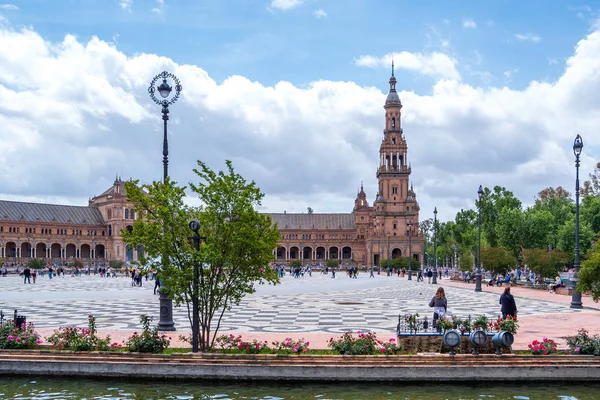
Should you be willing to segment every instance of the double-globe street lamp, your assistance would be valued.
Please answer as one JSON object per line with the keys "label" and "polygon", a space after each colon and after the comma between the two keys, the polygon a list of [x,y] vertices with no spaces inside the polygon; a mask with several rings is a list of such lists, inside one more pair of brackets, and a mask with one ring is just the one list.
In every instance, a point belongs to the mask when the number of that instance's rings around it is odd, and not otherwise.
{"label": "double-globe street lamp", "polygon": [[574,273],[570,283],[572,291],[572,298],[570,308],[581,309],[582,307],[582,297],[581,292],[578,292],[576,287],[578,279],[578,275],[580,267],[580,256],[579,233],[579,174],[580,158],[579,158],[583,148],[583,142],[581,136],[578,134],[575,139],[573,146],[573,150],[575,157],[576,174],[575,191],[576,202],[575,225],[575,230],[574,267]]}
{"label": "double-globe street lamp", "polygon": [[[198,260],[194,260],[193,288],[192,291],[193,294],[192,301],[193,308],[192,313],[192,352],[196,354],[199,350],[199,301],[198,297],[199,291],[199,269]],[[199,250],[201,241],[207,239],[199,234],[200,226],[199,220],[195,219],[189,222],[189,228],[194,232],[193,236],[189,237],[193,242],[196,253],[197,254]]]}
{"label": "double-globe street lamp", "polygon": [[433,275],[432,284],[437,284],[437,261],[438,263],[437,256],[437,207],[434,207],[434,258]]}
{"label": "double-globe street lamp", "polygon": [[[163,145],[163,182],[166,182],[168,175],[168,150],[167,123],[169,119],[169,106],[177,101],[182,91],[182,87],[178,78],[173,74],[164,70],[153,78],[148,89],[149,95],[154,102],[162,107],[162,119],[164,124]],[[164,290],[159,290],[160,315],[158,325],[159,331],[175,331],[175,324],[173,320],[173,302],[167,295]],[[173,87],[167,81],[168,79],[172,80],[174,84],[175,93],[170,97]],[[162,83],[156,87],[156,82],[162,78]],[[160,97],[155,96],[157,91]],[[163,259],[163,268],[165,268]]]}
{"label": "double-globe street lamp", "polygon": [[481,184],[478,189],[478,201],[479,199],[478,206],[478,250],[476,268],[476,279],[475,292],[482,292],[481,281],[481,202],[483,194],[483,189]]}

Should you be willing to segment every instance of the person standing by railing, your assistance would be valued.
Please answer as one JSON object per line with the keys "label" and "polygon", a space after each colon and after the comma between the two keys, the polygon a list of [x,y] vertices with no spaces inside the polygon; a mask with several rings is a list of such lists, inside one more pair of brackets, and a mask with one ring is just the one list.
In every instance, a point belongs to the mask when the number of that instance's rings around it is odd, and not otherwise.
{"label": "person standing by railing", "polygon": [[445,318],[447,310],[447,301],[443,287],[439,287],[436,292],[435,296],[431,300],[429,303],[429,307],[433,307],[434,311],[433,316],[433,326],[436,327],[438,332],[441,332],[441,328],[437,326],[437,319]]}
{"label": "person standing by railing", "polygon": [[499,303],[501,306],[501,311],[503,319],[505,319],[509,316],[516,319],[517,313],[517,307],[514,298],[510,292],[510,287],[506,287],[502,295],[500,296]]}

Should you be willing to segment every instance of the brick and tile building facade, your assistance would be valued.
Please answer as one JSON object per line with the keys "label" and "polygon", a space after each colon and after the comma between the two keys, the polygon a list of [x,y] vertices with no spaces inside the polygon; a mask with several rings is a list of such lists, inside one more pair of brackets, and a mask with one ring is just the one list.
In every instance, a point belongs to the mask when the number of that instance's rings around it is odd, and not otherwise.
{"label": "brick and tile building facade", "polygon": [[[389,93],[385,103],[385,127],[380,147],[377,171],[378,187],[374,202],[370,206],[362,185],[357,195],[352,212],[339,214],[293,213],[271,213],[272,221],[277,222],[282,236],[273,254],[277,263],[299,260],[307,264],[321,263],[330,259],[357,265],[379,265],[382,259],[411,255],[420,264],[424,238],[418,230],[419,210],[415,192],[409,182],[411,169],[407,159],[407,144],[401,125],[401,102],[396,90],[396,80],[392,70]],[[132,224],[136,217],[132,203],[127,201],[123,181],[117,178],[111,188],[90,200],[88,206],[72,206],[5,201],[0,201],[0,257],[9,263],[24,262],[26,258],[41,258],[56,262],[66,262],[79,258],[85,263],[117,259],[127,261],[136,260],[143,248],[133,249],[125,245],[118,232]]]}

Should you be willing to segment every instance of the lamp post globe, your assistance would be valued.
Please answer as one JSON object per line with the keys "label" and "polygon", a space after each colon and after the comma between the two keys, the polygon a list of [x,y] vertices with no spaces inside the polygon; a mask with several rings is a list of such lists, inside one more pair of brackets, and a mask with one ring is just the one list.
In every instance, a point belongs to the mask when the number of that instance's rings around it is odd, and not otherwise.
{"label": "lamp post globe", "polygon": [[575,191],[576,204],[575,223],[575,232],[574,265],[573,263],[574,271],[573,277],[570,280],[570,284],[572,291],[572,298],[570,308],[578,309],[582,308],[582,293],[577,291],[578,274],[580,269],[580,256],[579,233],[579,175],[580,157],[583,147],[583,141],[579,133],[574,140],[573,149],[575,157],[576,174]]}
{"label": "lamp post globe", "polygon": [[481,281],[481,203],[482,197],[484,193],[482,185],[480,185],[477,192],[478,196],[478,247],[476,267],[475,284],[476,282],[475,288],[475,292],[482,292]]}
{"label": "lamp post globe", "polygon": [[437,256],[437,207],[435,207],[434,210],[434,258],[433,275],[432,284],[437,284],[437,261],[438,263]]}
{"label": "lamp post globe", "polygon": [[[154,77],[149,85],[148,92],[151,99],[157,104],[161,106],[161,110],[163,123],[163,182],[166,182],[168,178],[168,149],[167,126],[169,118],[169,106],[176,102],[179,98],[182,90],[182,86],[178,78],[174,74],[164,71]],[[175,324],[173,320],[173,302],[167,295],[164,290],[160,290],[159,295],[160,310],[159,315],[158,329],[161,331],[175,331]],[[168,79],[172,80],[174,84],[175,93],[169,98],[173,89],[168,83]],[[162,79],[162,83],[157,86],[156,82]],[[155,96],[157,91],[160,97]]]}

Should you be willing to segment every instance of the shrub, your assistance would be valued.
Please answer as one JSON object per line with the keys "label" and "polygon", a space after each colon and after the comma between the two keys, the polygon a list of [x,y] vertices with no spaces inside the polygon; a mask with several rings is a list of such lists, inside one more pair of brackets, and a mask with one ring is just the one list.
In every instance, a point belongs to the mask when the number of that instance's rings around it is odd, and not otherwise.
{"label": "shrub", "polygon": [[530,344],[528,346],[533,355],[547,355],[551,354],[556,353],[557,349],[557,345],[555,341],[547,338],[543,338],[541,343],[537,340],[535,340]]}
{"label": "shrub", "polygon": [[566,337],[566,341],[569,348],[569,353],[580,354],[586,354],[600,356],[600,336],[595,334],[592,338],[588,335],[588,331],[584,329],[580,329],[576,335],[571,337]]}
{"label": "shrub", "polygon": [[39,335],[34,329],[34,325],[31,323],[17,327],[13,321],[9,320],[0,326],[0,349],[30,349],[35,347],[42,342]]}
{"label": "shrub", "polygon": [[88,351],[107,351],[112,347],[118,347],[110,344],[110,336],[106,336],[103,340],[96,335],[95,317],[91,315],[88,318],[88,328],[83,328],[74,326],[60,327],[45,339],[52,344],[52,347],[61,350]]}
{"label": "shrub", "polygon": [[500,318],[493,322],[489,322],[488,326],[489,326],[490,330],[503,331],[507,331],[513,334],[516,334],[518,329],[518,322],[516,317],[509,316],[505,319]]}
{"label": "shrub", "polygon": [[151,317],[142,314],[140,317],[140,322],[142,325],[142,334],[140,335],[136,332],[128,338],[125,344],[126,349],[131,352],[153,353],[155,354],[163,352],[171,344],[169,338],[165,335],[158,335],[158,328],[156,325],[151,331],[150,327]]}
{"label": "shrub", "polygon": [[257,354],[266,350],[270,350],[269,346],[267,341],[260,342],[255,339],[251,342],[243,341],[241,335],[235,336],[232,334],[228,335],[223,335],[219,336],[216,340],[217,344],[224,350],[237,350],[249,354]]}
{"label": "shrub", "polygon": [[291,339],[293,338],[287,338],[281,342],[276,341],[272,342],[273,350],[277,351],[281,353],[306,353],[311,342],[306,342],[303,338],[296,340]]}
{"label": "shrub", "polygon": [[473,325],[474,325],[471,319],[471,316],[467,316],[469,317],[463,319],[456,317],[453,318],[453,322],[454,324],[453,329],[457,329],[462,333],[460,334],[466,333],[470,333],[473,329]]}
{"label": "shrub", "polygon": [[328,345],[332,350],[338,352],[343,355],[357,355],[384,354],[395,354],[401,351],[402,347],[396,344],[395,339],[385,343],[377,339],[375,332],[362,333],[359,331],[356,332],[357,336],[353,336],[352,332],[350,331],[344,333],[339,339],[335,340],[331,338]]}
{"label": "shrub", "polygon": [[487,316],[486,315],[482,315],[478,317],[473,321],[473,329],[476,330],[480,329],[484,331],[490,330],[489,329],[489,321]]}

